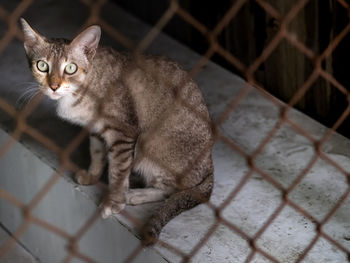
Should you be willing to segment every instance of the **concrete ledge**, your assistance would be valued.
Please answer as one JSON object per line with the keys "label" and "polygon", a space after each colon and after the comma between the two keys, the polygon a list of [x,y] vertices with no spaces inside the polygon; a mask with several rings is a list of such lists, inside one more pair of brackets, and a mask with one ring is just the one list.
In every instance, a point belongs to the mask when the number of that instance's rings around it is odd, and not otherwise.
{"label": "concrete ledge", "polygon": [[[22,245],[17,243],[11,250],[10,252],[6,254],[3,258],[1,258],[0,262],[5,263],[38,263],[38,262],[35,257],[32,256]],[[11,235],[0,226],[0,244],[2,244],[12,237],[11,236]]]}
{"label": "concrete ledge", "polygon": [[[23,136],[21,140],[22,145],[17,142],[0,162],[1,171],[0,186],[26,203],[34,196],[58,166],[59,162],[54,154],[28,136]],[[96,187],[83,187],[75,185],[68,174],[63,177],[35,211],[36,215],[74,234],[77,230],[95,210],[101,193]],[[256,158],[256,165],[287,188],[314,156],[313,145],[304,137],[285,124]],[[279,117],[279,110],[258,92],[252,89],[220,128],[222,132],[249,153],[253,152],[276,123]],[[281,202],[281,193],[255,173],[238,195],[223,211],[223,217],[235,224],[250,236],[254,236]],[[315,225],[287,205],[278,217],[257,242],[258,246],[282,262],[286,263],[295,261],[315,235]],[[314,167],[291,194],[289,197],[320,220],[330,211],[347,187],[346,178],[325,161],[318,160]],[[121,262],[138,244],[133,225],[125,218],[119,216],[117,220],[98,221],[80,242],[80,250],[100,262]],[[45,35],[72,37],[86,19],[89,11],[78,2],[37,0],[23,16]],[[165,227],[160,238],[188,254],[193,249],[215,221],[215,216],[207,206],[202,205],[180,215]],[[217,117],[246,84],[243,80],[210,62],[195,79],[203,92],[213,118]],[[0,95],[13,105],[28,87],[27,81],[32,81],[26,62],[22,45],[19,41],[14,41],[0,56]],[[226,145],[218,141],[213,150],[215,170],[215,188],[211,201],[217,205],[222,204],[229,194],[238,184],[248,170],[245,159]],[[250,251],[249,243],[221,224],[193,259],[192,262],[244,262]],[[68,145],[80,129],[56,119],[52,102],[46,99],[30,117],[29,123],[62,146]],[[21,239],[42,262],[60,262],[65,255],[64,248],[66,244],[62,239],[36,226],[32,226]],[[128,37],[138,43],[150,28],[112,4],[108,4],[103,10],[103,17]],[[190,69],[201,57],[165,35],[160,35],[151,45],[147,52],[166,55],[180,62],[185,68]],[[350,250],[349,199],[345,203],[324,227],[325,232]],[[346,255],[324,239],[319,239],[304,261],[309,262],[346,262]],[[323,150],[346,170],[350,170],[350,141],[336,133],[326,144]],[[165,261],[177,262],[182,259],[165,248],[158,246],[142,252],[138,258],[142,262],[160,262]],[[291,111],[288,116],[318,139],[328,131],[323,126],[297,111]],[[0,221],[13,231],[21,221],[21,213],[0,199]],[[126,208],[130,214],[142,221],[152,210],[155,204]],[[85,168],[89,160],[85,142],[74,154],[73,159]],[[0,114],[1,126],[8,131],[13,130],[14,122],[5,114]],[[119,48],[117,44],[104,33],[103,38],[105,43]],[[270,262],[260,255],[256,255],[252,262]],[[13,1],[5,0],[0,4],[13,9]],[[0,145],[9,137],[6,133],[0,132]],[[6,29],[1,23],[0,34]]]}
{"label": "concrete ledge", "polygon": [[[96,204],[75,186],[68,177],[62,176],[32,213],[37,217],[60,228],[66,232],[75,235],[96,210]],[[25,204],[34,197],[55,172],[55,171],[22,145],[16,142],[4,157],[0,159],[1,175],[1,188],[15,196]],[[106,220],[98,219],[94,225],[87,232],[79,243],[79,251],[99,262],[123,262],[139,244],[139,240],[122,225],[115,220]],[[67,240],[36,225],[32,224],[20,239],[31,252],[43,262],[62,262],[67,254],[66,250]],[[9,230],[14,231],[19,227],[23,220],[21,212],[16,208],[0,198],[0,220]],[[146,249],[140,253],[134,262],[167,262],[152,249]],[[5,132],[0,131],[0,146],[10,137]]]}

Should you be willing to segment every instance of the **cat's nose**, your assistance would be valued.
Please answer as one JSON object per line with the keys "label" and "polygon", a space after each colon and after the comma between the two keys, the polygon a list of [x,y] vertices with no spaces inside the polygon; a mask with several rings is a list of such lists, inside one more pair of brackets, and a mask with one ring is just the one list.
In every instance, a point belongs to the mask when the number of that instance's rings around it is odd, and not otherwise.
{"label": "cat's nose", "polygon": [[50,84],[50,88],[54,91],[56,91],[60,86],[60,84],[58,83],[52,83],[54,84]]}

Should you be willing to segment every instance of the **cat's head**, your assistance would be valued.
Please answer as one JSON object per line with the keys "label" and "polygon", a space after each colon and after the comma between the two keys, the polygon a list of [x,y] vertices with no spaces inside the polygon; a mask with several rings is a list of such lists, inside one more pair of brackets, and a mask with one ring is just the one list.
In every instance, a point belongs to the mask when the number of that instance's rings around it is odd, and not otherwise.
{"label": "cat's head", "polygon": [[34,77],[40,85],[42,91],[52,99],[56,100],[66,96],[70,96],[76,94],[77,90],[84,85],[87,74],[91,66],[91,62],[96,52],[101,34],[101,30],[99,26],[91,26],[86,29],[71,41],[60,39],[47,39],[29,26],[29,24],[23,19],[21,19],[22,26],[24,34],[24,45],[30,67]]}

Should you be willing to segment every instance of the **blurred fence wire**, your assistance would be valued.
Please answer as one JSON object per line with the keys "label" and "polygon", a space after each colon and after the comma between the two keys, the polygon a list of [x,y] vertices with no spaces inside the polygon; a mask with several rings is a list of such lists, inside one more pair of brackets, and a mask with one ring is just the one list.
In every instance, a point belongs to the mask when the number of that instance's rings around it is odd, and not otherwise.
{"label": "blurred fence wire", "polygon": [[[213,122],[213,127],[216,141],[221,141],[244,157],[249,168],[245,175],[220,206],[216,206],[210,202],[205,204],[217,215],[215,222],[190,253],[185,253],[172,245],[160,240],[158,244],[178,255],[186,262],[192,258],[208,240],[220,225],[224,225],[247,241],[251,249],[244,262],[251,262],[257,253],[272,262],[280,262],[266,250],[257,245],[258,240],[279,215],[284,208],[288,206],[313,222],[316,234],[306,248],[299,255],[295,262],[301,262],[320,238],[325,239],[348,256],[350,263],[350,251],[339,242],[323,231],[323,227],[331,218],[349,196],[350,190],[349,184],[350,174],[341,166],[322,151],[322,147],[348,116],[350,111],[350,104],[335,123],[321,139],[317,139],[302,127],[289,118],[288,112],[303,96],[318,78],[322,78],[329,82],[345,96],[350,102],[350,92],[322,67],[322,63],[335,49],[350,30],[350,23],[332,40],[321,54],[317,54],[303,43],[298,40],[288,29],[293,20],[310,0],[296,0],[295,3],[285,15],[281,15],[267,0],[254,0],[267,13],[279,22],[279,28],[273,39],[266,46],[258,57],[249,65],[245,65],[236,57],[222,47],[217,39],[223,30],[245,4],[248,0],[236,0],[219,22],[213,29],[209,29],[183,8],[177,0],[171,0],[167,9],[152,28],[140,42],[136,43],[126,37],[100,15],[101,10],[108,0],[80,0],[81,4],[87,6],[90,10],[90,15],[82,27],[92,24],[99,24],[104,32],[130,50],[141,52],[145,51],[172,18],[176,15],[191,25],[208,40],[209,48],[196,64],[190,71],[190,76],[195,77],[214,54],[220,55],[230,63],[244,76],[247,83]],[[0,188],[0,197],[23,212],[23,221],[13,234],[14,238],[0,245],[0,258],[6,254],[31,224],[39,226],[65,239],[67,243],[67,255],[64,262],[69,262],[75,258],[88,262],[97,262],[79,251],[78,246],[80,240],[99,217],[99,210],[90,217],[76,234],[69,233],[35,216],[32,212],[60,178],[62,172],[67,171],[77,172],[81,169],[71,160],[70,155],[80,143],[88,135],[88,131],[82,131],[67,147],[63,148],[28,124],[26,119],[37,107],[43,96],[38,96],[20,111],[0,97],[0,108],[9,115],[16,120],[16,126],[9,140],[0,147],[0,158],[3,157],[17,139],[26,134],[43,144],[59,156],[60,168],[50,178],[34,198],[27,203],[22,202],[10,193]],[[249,154],[236,143],[221,133],[219,127],[237,107],[251,89],[256,89],[272,104],[279,108],[280,117],[274,127],[257,147],[253,153]],[[254,74],[262,63],[271,55],[282,40],[287,41],[303,54],[314,64],[313,71],[286,104],[282,103],[268,93],[264,89],[255,79]],[[278,181],[261,169],[255,163],[255,158],[273,138],[283,125],[287,125],[306,138],[314,145],[315,155],[290,186],[285,187]],[[245,233],[240,226],[234,224],[221,216],[221,213],[238,194],[254,173],[258,173],[268,182],[281,192],[281,202],[253,237]],[[320,221],[311,214],[289,198],[290,194],[313,167],[318,159],[326,161],[346,177],[348,181],[347,189],[326,216]],[[36,0],[22,0],[12,12],[8,11],[0,5],[0,19],[7,23],[7,30],[0,40],[0,54],[15,39],[23,40],[22,32],[17,21]],[[131,262],[143,249],[141,243],[126,261]],[[350,12],[350,5],[344,0],[336,0],[343,8]],[[136,225],[139,223],[124,211],[124,215]]]}

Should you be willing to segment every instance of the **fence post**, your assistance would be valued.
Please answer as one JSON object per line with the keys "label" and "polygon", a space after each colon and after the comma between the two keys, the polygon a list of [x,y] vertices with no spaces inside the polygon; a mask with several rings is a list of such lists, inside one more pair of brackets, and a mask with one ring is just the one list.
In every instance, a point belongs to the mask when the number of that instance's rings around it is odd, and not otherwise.
{"label": "fence post", "polygon": [[[265,72],[265,85],[268,90],[283,100],[288,101],[295,93],[310,75],[313,70],[313,62],[287,41],[283,40],[268,59],[264,62]],[[316,54],[320,54],[325,49],[320,42],[322,38],[326,44],[331,40],[333,30],[331,25],[329,28],[320,28],[321,20],[327,20],[331,18],[324,15],[326,8],[328,8],[327,12],[331,12],[333,0],[321,2],[319,1],[311,1],[301,10],[288,27],[288,31],[295,35],[296,38],[309,48]],[[332,94],[331,85],[325,81],[318,79],[296,106],[314,116],[324,118],[328,117],[331,104],[331,98]],[[268,44],[279,30],[279,21],[275,20],[271,15],[266,14],[266,33],[267,37],[265,45]],[[295,0],[287,0],[283,1],[275,0],[266,1],[277,9],[284,17],[295,3]],[[330,73],[332,73],[332,54],[323,62],[323,68]]]}

